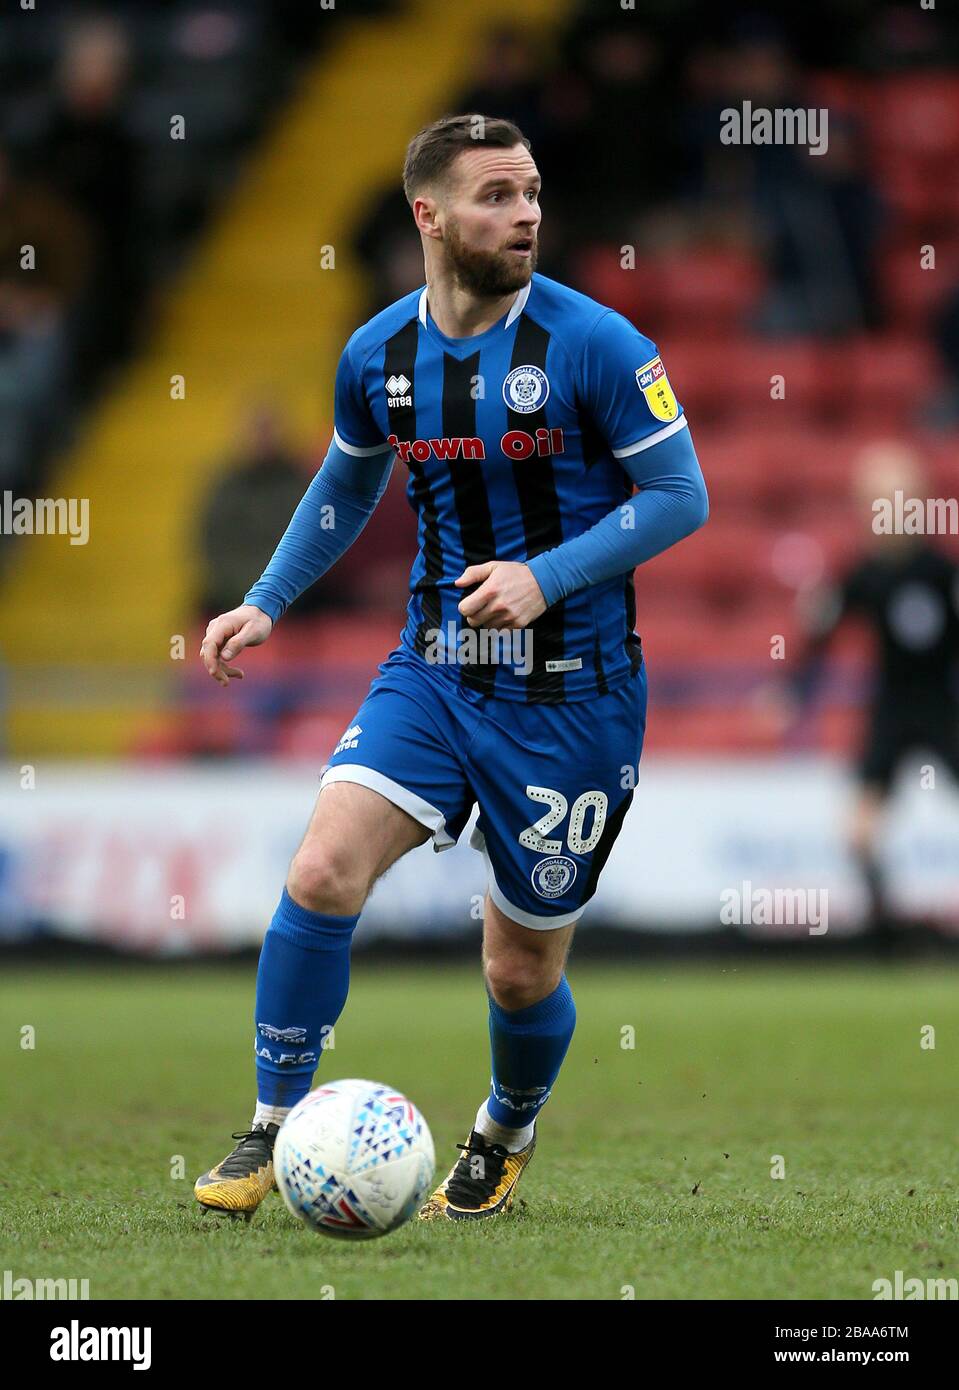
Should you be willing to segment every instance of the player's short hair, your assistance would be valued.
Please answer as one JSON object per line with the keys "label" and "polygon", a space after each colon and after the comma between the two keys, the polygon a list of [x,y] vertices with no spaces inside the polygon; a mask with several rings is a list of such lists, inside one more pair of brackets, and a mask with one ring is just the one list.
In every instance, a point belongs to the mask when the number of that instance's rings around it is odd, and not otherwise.
{"label": "player's short hair", "polygon": [[513,148],[519,143],[531,150],[530,142],[515,123],[507,119],[484,116],[479,114],[446,115],[418,132],[409,143],[404,164],[403,185],[406,197],[411,206],[416,195],[425,187],[434,187],[445,179],[454,160],[465,149],[477,147]]}

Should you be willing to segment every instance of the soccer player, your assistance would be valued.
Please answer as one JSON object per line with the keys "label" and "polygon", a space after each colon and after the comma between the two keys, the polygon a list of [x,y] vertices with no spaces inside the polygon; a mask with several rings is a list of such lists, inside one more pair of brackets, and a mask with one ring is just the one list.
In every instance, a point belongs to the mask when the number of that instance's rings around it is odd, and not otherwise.
{"label": "soccer player", "polygon": [[322,1043],[347,998],[351,935],[373,884],[398,858],[430,838],[437,852],[455,843],[477,802],[480,812],[471,842],[487,859],[483,962],[489,1009],[492,1082],[455,1165],[420,1213],[423,1218],[478,1219],[506,1212],[534,1148],[537,1116],[549,1097],[574,1031],[575,1008],[564,968],[575,925],[592,895],[631,802],[646,719],[646,671],[635,615],[632,569],[701,527],[708,514],[706,490],[687,425],[655,345],[619,314],[536,272],[540,179],[526,138],[507,120],[462,114],[443,118],[416,134],[407,151],[403,183],[425,254],[425,285],[371,318],[347,342],[336,373],[334,442],[263,575],[238,608],[211,621],[200,651],[207,670],[224,687],[242,672],[232,665],[241,649],[264,642],[290,602],[327,570],[355,539],[382,495],[395,459],[408,469],[408,495],[419,521],[406,628],[331,757],[309,825],[260,952],[255,1001],[257,1104],[252,1123],[230,1155],[196,1181],[196,1198],[207,1207],[249,1215],[273,1186],[273,1140],[288,1110],[310,1090]]}
{"label": "soccer player", "polygon": [[822,585],[807,599],[804,611],[805,645],[782,710],[782,724],[788,727],[806,712],[820,683],[828,644],[847,618],[858,619],[870,628],[876,640],[876,660],[864,738],[855,769],[857,791],[846,828],[846,843],[861,872],[867,895],[867,931],[880,954],[901,943],[879,853],[880,835],[897,774],[906,759],[923,751],[933,754],[959,784],[959,565],[924,534],[907,529],[885,531],[880,523],[883,510],[892,517],[896,498],[925,506],[926,482],[915,450],[892,441],[868,446],[861,455],[855,485],[855,505],[862,519],[865,549],[835,583]]}

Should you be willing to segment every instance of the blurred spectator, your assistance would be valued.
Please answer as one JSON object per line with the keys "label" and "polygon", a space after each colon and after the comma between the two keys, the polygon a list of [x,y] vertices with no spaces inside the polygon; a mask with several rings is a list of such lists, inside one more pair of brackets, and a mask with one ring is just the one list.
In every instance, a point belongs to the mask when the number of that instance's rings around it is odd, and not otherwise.
{"label": "blurred spectator", "polygon": [[67,33],[56,77],[56,86],[31,151],[31,166],[36,176],[45,178],[73,206],[80,210],[94,229],[92,273],[76,316],[77,346],[76,385],[83,394],[92,387],[102,367],[119,359],[128,349],[140,279],[137,211],[139,196],[139,160],[136,145],[127,128],[124,113],[129,64],[128,44],[123,30],[114,19],[101,17],[81,22]]}
{"label": "blurred spectator", "polygon": [[[311,461],[293,450],[284,437],[283,422],[274,404],[261,403],[250,414],[239,451],[212,488],[203,509],[200,540],[201,560],[204,570],[202,612],[208,617],[235,608],[265,568],[311,480]],[[284,624],[322,611],[360,608],[403,611],[408,594],[408,577],[415,553],[415,518],[405,496],[405,470],[394,469],[387,492],[363,532],[363,544],[352,547],[329,572],[302,594],[283,617]]]}
{"label": "blurred spectator", "polygon": [[[826,155],[811,157],[800,147],[781,147],[780,177],[759,174],[755,196],[768,236],[768,266],[773,283],[758,324],[762,331],[774,334],[811,333],[828,337],[881,327],[877,273],[877,252],[883,217],[881,200],[866,174],[859,133],[851,123],[843,122],[831,114]],[[756,163],[760,169],[768,162],[760,158]]]}
{"label": "blurred spectator", "polygon": [[[793,679],[794,717],[808,704],[820,680],[826,648],[842,623],[850,617],[866,624],[876,639],[876,660],[866,734],[856,766],[857,794],[846,830],[848,844],[861,869],[868,895],[870,924],[877,944],[887,946],[895,936],[878,850],[883,815],[904,759],[920,752],[933,755],[933,766],[959,782],[959,567],[928,534],[913,534],[894,521],[898,506],[924,504],[930,492],[917,452],[908,446],[884,442],[863,450],[855,480],[855,498],[865,540],[862,552],[834,585],[825,586],[805,599],[806,648]],[[893,520],[893,530],[876,524],[883,511]]]}
{"label": "blurred spectator", "polygon": [[[398,183],[374,195],[357,228],[352,245],[364,268],[367,291],[365,313],[368,317],[424,284],[423,248],[402,188]],[[478,83],[456,99],[455,109],[516,120],[535,149],[539,125],[540,85],[534,78],[534,56],[525,35],[506,26],[493,30],[477,63]]]}
{"label": "blurred spectator", "polygon": [[[35,482],[39,458],[64,414],[69,345],[68,316],[88,282],[90,261],[90,234],[85,219],[56,194],[16,174],[6,153],[0,148],[0,487],[18,488]],[[22,265],[25,248],[32,248],[33,268]]]}
{"label": "blurred spectator", "polygon": [[354,239],[354,249],[363,267],[366,288],[365,315],[370,317],[424,283],[424,268],[422,246],[413,221],[411,210],[401,186],[397,185],[375,196],[359,224]]}
{"label": "blurred spectator", "polygon": [[756,327],[769,334],[840,335],[879,325],[876,260],[883,206],[868,174],[861,133],[854,121],[829,110],[825,153],[812,155],[807,145],[779,143],[722,145],[719,138],[721,110],[739,110],[748,99],[754,112],[820,108],[805,92],[806,80],[773,24],[758,24],[729,51],[707,48],[692,56],[686,72],[692,99],[685,121],[687,185],[708,206],[732,199],[739,200],[757,223],[771,281]]}
{"label": "blurred spectator", "polygon": [[488,37],[484,49],[475,62],[476,84],[465,91],[457,100],[457,109],[510,119],[517,123],[534,148],[538,147],[542,134],[542,79],[534,50],[526,33],[510,27],[496,28]]}
{"label": "blurred spectator", "polygon": [[604,234],[620,240],[628,217],[652,202],[667,202],[678,186],[677,140],[679,126],[676,87],[666,74],[662,48],[653,29],[631,26],[619,20],[598,24],[592,19],[568,36],[564,69],[550,75],[546,85],[543,131],[534,149],[544,180],[550,216],[559,211],[571,242],[600,239]]}
{"label": "blurred spectator", "polygon": [[959,422],[959,288],[955,288],[948,296],[936,319],[933,335],[944,371],[944,389],[934,408],[934,414],[937,422],[945,427],[955,427]]}
{"label": "blurred spectator", "polygon": [[[268,563],[310,481],[309,463],[287,443],[281,419],[274,405],[261,403],[251,411],[240,448],[212,489],[203,508],[200,539],[201,557],[204,568],[202,610],[208,618],[236,607]],[[339,580],[334,572],[324,583],[312,587],[292,605],[283,622],[287,623],[335,602]]]}

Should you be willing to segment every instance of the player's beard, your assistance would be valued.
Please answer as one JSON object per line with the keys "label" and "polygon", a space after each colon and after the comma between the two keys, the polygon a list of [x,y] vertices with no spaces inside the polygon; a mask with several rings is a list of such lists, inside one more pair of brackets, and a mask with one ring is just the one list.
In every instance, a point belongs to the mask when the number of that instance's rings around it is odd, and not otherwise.
{"label": "player's beard", "polygon": [[538,242],[534,233],[530,233],[531,249],[528,260],[517,260],[504,251],[483,251],[470,247],[463,238],[457,222],[451,219],[447,222],[445,242],[447,256],[459,286],[480,298],[496,298],[521,289],[528,283],[537,263]]}

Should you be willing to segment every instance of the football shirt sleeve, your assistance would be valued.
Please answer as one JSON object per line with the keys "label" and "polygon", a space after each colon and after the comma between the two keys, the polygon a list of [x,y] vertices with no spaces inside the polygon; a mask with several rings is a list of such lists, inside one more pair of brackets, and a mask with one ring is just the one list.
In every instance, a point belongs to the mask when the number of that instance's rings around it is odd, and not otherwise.
{"label": "football shirt sleeve", "polygon": [[709,510],[706,487],[682,408],[675,399],[655,344],[615,311],[607,310],[586,337],[581,362],[579,392],[591,416],[627,476],[640,490],[586,531],[527,562],[549,606],[576,591],[629,572],[706,524]]}
{"label": "football shirt sleeve", "polygon": [[673,392],[656,345],[616,311],[608,310],[599,319],[587,337],[582,357],[580,391],[592,417],[616,458],[626,459],[649,448],[686,428],[685,415]]}
{"label": "football shirt sleeve", "polygon": [[640,451],[622,460],[625,471],[640,490],[583,533],[531,559],[527,564],[539,585],[548,606],[578,590],[627,573],[689,535],[707,521],[709,511],[707,490],[688,428],[667,441],[659,441],[654,449]]}
{"label": "football shirt sleeve", "polygon": [[369,456],[387,451],[390,447],[374,420],[363,390],[361,378],[355,363],[354,341],[350,339],[341,355],[336,374],[334,413],[334,442],[346,453],[355,457]]}

